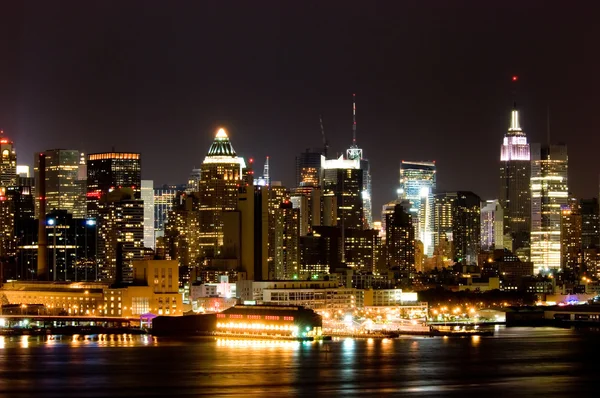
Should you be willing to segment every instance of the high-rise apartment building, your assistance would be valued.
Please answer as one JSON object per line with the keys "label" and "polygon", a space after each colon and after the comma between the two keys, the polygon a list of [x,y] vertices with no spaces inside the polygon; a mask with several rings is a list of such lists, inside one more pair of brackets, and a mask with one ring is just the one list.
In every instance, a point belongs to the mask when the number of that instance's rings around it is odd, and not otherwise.
{"label": "high-rise apartment building", "polygon": [[502,206],[498,200],[488,200],[482,204],[481,213],[481,249],[484,251],[488,251],[496,249],[502,249],[504,241],[504,231],[503,227],[504,219]]}
{"label": "high-rise apartment building", "polygon": [[293,207],[291,201],[283,201],[274,212],[274,224],[272,228],[269,228],[269,235],[274,237],[268,241],[273,242],[273,257],[274,279],[289,280],[299,277],[299,240],[300,236],[299,231],[299,209]]}
{"label": "high-rise apartment building", "polygon": [[17,168],[17,163],[16,154],[13,141],[9,140],[4,134],[4,131],[0,131],[0,186],[16,186]]}
{"label": "high-rise apartment building", "polygon": [[[34,169],[36,184],[42,183],[39,179],[39,172],[40,156],[45,156],[45,178],[46,208],[47,213],[59,210],[64,210],[73,215],[74,218],[82,219],[85,218],[85,210],[81,206],[86,204],[81,200],[84,193],[81,191],[82,187],[78,182],[79,160],[79,150],[52,149],[40,153],[36,153],[34,157]],[[39,216],[39,210],[36,206],[36,217]]]}
{"label": "high-rise apartment building", "polygon": [[530,185],[531,169],[531,157],[530,148],[525,134],[520,126],[518,111],[515,106],[511,113],[510,127],[504,137],[501,148],[500,159],[501,163],[500,170],[500,186],[499,201],[503,210],[504,222],[504,234],[510,234],[512,241],[513,250],[529,247],[529,236],[531,221],[531,201]]}
{"label": "high-rise apartment building", "polygon": [[423,243],[423,247],[424,253],[428,256],[432,256],[434,247],[433,234],[434,200],[434,195],[436,188],[436,167],[435,162],[415,162],[402,160],[400,170],[400,187],[398,191],[400,199],[408,200],[411,204],[410,211],[415,229],[415,238]]}
{"label": "high-rise apartment building", "polygon": [[558,272],[561,267],[561,224],[562,208],[568,204],[568,158],[566,145],[541,145],[537,144],[532,146],[531,177],[531,260],[534,264],[534,273],[545,273]]}
{"label": "high-rise apartment building", "polygon": [[434,228],[437,242],[441,241],[445,238],[452,242],[453,256],[457,262],[464,264],[477,264],[480,250],[481,232],[481,202],[480,197],[471,192],[465,191],[439,193],[435,195],[435,217]]}
{"label": "high-rise apartment building", "polygon": [[238,192],[245,179],[244,170],[246,166],[244,159],[238,156],[233,147],[227,134],[224,129],[219,129],[211,146],[201,166],[201,175],[198,183],[200,220],[200,244],[206,256],[212,257],[218,255],[223,244],[223,221],[222,216],[224,212],[237,210]]}
{"label": "high-rise apartment building", "polygon": [[407,201],[395,204],[392,211],[387,211],[385,214],[386,242],[385,240],[386,263],[387,269],[398,269],[402,278],[411,278],[415,272],[415,250],[414,229],[412,222],[410,211],[410,203]]}
{"label": "high-rise apartment building", "polygon": [[154,184],[152,180],[141,180],[141,200],[143,201],[144,211],[144,247],[155,249],[155,227],[154,216],[155,212],[154,199]]}

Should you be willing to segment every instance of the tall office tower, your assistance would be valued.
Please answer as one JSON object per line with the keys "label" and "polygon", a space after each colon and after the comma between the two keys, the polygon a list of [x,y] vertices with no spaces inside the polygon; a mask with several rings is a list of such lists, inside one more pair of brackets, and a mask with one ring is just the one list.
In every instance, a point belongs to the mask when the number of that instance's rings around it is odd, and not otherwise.
{"label": "tall office tower", "polygon": [[87,161],[87,207],[88,217],[95,218],[98,212],[98,204],[102,196],[118,188],[131,188],[133,191],[133,199],[140,199],[141,179],[141,157],[139,153],[108,152],[110,153],[102,153],[88,154]]}
{"label": "tall office tower", "polygon": [[74,217],[80,219],[87,218],[87,169],[86,156],[84,152],[80,153],[77,175],[77,179],[76,183],[77,187],[78,195],[73,213]]}
{"label": "tall office tower", "polygon": [[[78,179],[79,159],[79,151],[75,150],[54,149],[35,154],[34,159],[34,172],[36,183],[39,184],[43,183],[39,179],[39,170],[40,156],[45,156],[45,173],[46,213],[57,210],[65,210],[78,218],[85,218],[85,213],[81,214],[81,186],[77,184]],[[36,203],[36,218],[39,217],[38,203]]]}
{"label": "tall office tower", "polygon": [[4,135],[4,131],[0,131],[0,186],[15,186],[17,174],[16,154],[13,141],[11,141]]}
{"label": "tall office tower", "polygon": [[200,228],[199,199],[197,193],[193,194],[188,194],[184,192],[177,192],[171,208],[168,213],[168,218],[165,222],[164,227],[164,231],[166,251],[171,259],[179,261],[182,266],[187,267],[193,267],[201,265],[202,250],[200,246]]}
{"label": "tall office tower", "polygon": [[531,164],[531,260],[534,264],[534,273],[547,273],[559,271],[561,266],[561,208],[568,204],[568,158],[566,145],[544,145],[534,144],[532,148],[531,155],[532,159]]}
{"label": "tall office tower", "polygon": [[353,94],[353,137],[352,144],[348,150],[347,148],[346,155],[347,159],[352,160],[359,159],[360,169],[364,172],[362,173],[363,185],[361,195],[363,202],[364,224],[365,222],[364,228],[369,229],[373,228],[372,207],[372,197],[371,182],[370,165],[368,160],[363,158],[363,150],[357,146],[356,132],[357,128],[356,115],[356,94]]}
{"label": "tall office tower", "polygon": [[504,223],[503,211],[499,201],[497,200],[487,200],[483,205],[481,209],[481,247],[483,251],[488,251],[496,249],[503,249],[504,236],[503,221]]}
{"label": "tall office tower", "polygon": [[435,195],[435,225],[436,241],[440,242],[443,238],[447,238],[452,242],[453,252],[453,256],[457,262],[468,265],[473,264],[477,264],[480,250],[481,232],[481,202],[480,197],[471,192],[465,191],[439,193]]}
{"label": "tall office tower", "polygon": [[154,223],[155,237],[157,238],[165,236],[165,226],[168,219],[169,213],[173,208],[177,194],[177,190],[164,185],[163,187],[154,189]]}
{"label": "tall office tower", "polygon": [[529,235],[531,223],[531,194],[530,190],[531,158],[530,148],[525,134],[519,124],[519,114],[515,104],[511,114],[510,126],[504,137],[501,148],[500,185],[499,201],[503,210],[504,222],[504,234],[511,235],[513,250],[529,247]]}
{"label": "tall office tower", "polygon": [[599,206],[597,197],[590,199],[580,199],[580,209],[582,217],[582,248],[585,249],[595,247],[600,249],[600,225]]}
{"label": "tall office tower", "polygon": [[321,178],[322,174],[321,167],[321,157],[326,148],[322,150],[312,149],[308,149],[296,157],[296,187],[291,190],[291,200],[294,207],[299,209],[300,213],[300,232],[301,236],[305,236],[311,233],[314,226],[321,225]]}
{"label": "tall office tower", "polygon": [[[14,256],[17,267],[14,277],[16,279],[24,279],[28,276],[31,277],[36,266],[36,260],[29,265],[33,268],[28,267],[24,258],[20,254],[24,248],[30,243],[37,242],[37,223],[34,219],[34,199],[33,190],[30,185],[20,186],[0,187],[0,257],[4,258]],[[6,269],[7,263],[4,263],[5,268],[4,277],[10,279]]]}
{"label": "tall office tower", "polygon": [[155,212],[154,197],[154,184],[152,180],[141,180],[141,200],[143,201],[144,211],[144,247],[155,249],[155,225],[154,216]]}
{"label": "tall office tower", "polygon": [[[105,280],[114,280],[121,271],[126,280],[131,273],[132,261],[144,259],[144,204],[142,200],[134,198],[137,193],[135,189],[128,188],[117,188],[104,195],[97,204],[98,246],[97,254],[99,265],[99,278]],[[116,266],[121,266],[117,261],[117,245],[122,243],[123,255],[123,269],[118,271]]]}
{"label": "tall office tower", "polygon": [[236,260],[238,268],[247,274],[245,279],[259,281],[268,279],[268,217],[268,190],[264,187],[255,187],[250,184],[240,187],[236,209],[232,211],[227,211],[222,214],[224,239],[223,252],[230,258]]}
{"label": "tall office tower", "polygon": [[402,203],[396,203],[391,211],[386,212],[385,216],[386,236],[385,249],[386,247],[386,264],[388,269],[398,269],[402,278],[409,278],[414,277],[415,269],[415,250],[414,229],[411,218],[410,209],[410,204],[407,200]]}
{"label": "tall office tower", "polygon": [[279,208],[275,210],[274,218],[275,222],[274,226],[269,228],[269,234],[273,234],[274,250],[273,266],[274,270],[274,279],[290,280],[298,277],[299,271],[299,209],[293,207],[291,201],[285,201],[280,203]]}
{"label": "tall office tower", "polygon": [[204,251],[206,256],[211,257],[218,255],[223,244],[223,223],[222,216],[224,211],[234,211],[237,207],[239,187],[245,179],[244,170],[246,166],[244,159],[237,155],[224,129],[219,129],[211,146],[201,166],[201,175],[198,186],[200,205],[200,244]]}
{"label": "tall office tower", "polygon": [[582,216],[578,199],[570,198],[568,205],[562,207],[561,222],[560,226],[561,230],[561,269],[568,277],[573,278],[577,276],[577,272],[583,259],[582,248]]}
{"label": "tall office tower", "polygon": [[[280,218],[282,214],[279,210],[282,203],[290,202],[290,195],[286,188],[280,185],[271,186],[261,185],[257,185],[260,187],[265,187],[267,196],[268,206],[268,252],[267,256],[268,266],[268,271],[269,279],[277,279],[276,276],[276,252],[281,245],[281,237],[275,234],[275,227],[281,222]],[[300,209],[296,208],[296,212],[300,213]]]}
{"label": "tall office tower", "polygon": [[199,188],[199,184],[201,177],[201,169],[199,169],[193,168],[188,177],[188,181],[186,185],[186,192],[189,193],[193,192],[197,192]]}
{"label": "tall office tower", "polygon": [[322,158],[322,176],[323,198],[328,197],[335,198],[336,205],[337,221],[336,225],[343,230],[350,229],[356,229],[361,230],[365,227],[362,195],[363,187],[363,171],[360,167],[360,159],[344,159],[342,155],[338,159],[326,160],[324,156]]}
{"label": "tall office tower", "polygon": [[254,178],[253,182],[255,186],[270,186],[271,184],[271,179],[269,169],[269,156],[267,156],[263,167],[263,175],[258,177]]}
{"label": "tall office tower", "polygon": [[398,191],[400,199],[407,199],[411,204],[410,211],[415,229],[415,239],[421,241],[423,245],[424,254],[430,257],[433,253],[434,248],[433,235],[433,225],[434,195],[436,188],[436,169],[435,162],[422,162],[402,161],[400,169],[400,187]]}

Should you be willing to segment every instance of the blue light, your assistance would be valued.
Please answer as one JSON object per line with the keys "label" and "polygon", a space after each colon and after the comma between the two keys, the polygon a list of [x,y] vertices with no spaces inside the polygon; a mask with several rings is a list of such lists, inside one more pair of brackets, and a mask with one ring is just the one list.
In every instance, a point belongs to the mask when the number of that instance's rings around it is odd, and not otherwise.
{"label": "blue light", "polygon": [[92,226],[96,225],[96,220],[94,219],[87,219],[85,223],[86,223],[87,226]]}
{"label": "blue light", "polygon": [[48,219],[47,221],[47,225],[51,226],[55,225],[55,220],[53,219]]}

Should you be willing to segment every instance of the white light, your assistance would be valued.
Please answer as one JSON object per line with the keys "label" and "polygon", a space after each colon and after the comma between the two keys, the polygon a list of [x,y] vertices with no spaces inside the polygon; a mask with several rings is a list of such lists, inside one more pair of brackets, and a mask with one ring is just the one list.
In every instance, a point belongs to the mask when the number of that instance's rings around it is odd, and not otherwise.
{"label": "white light", "polygon": [[48,225],[53,226],[55,224],[55,220],[53,219],[48,219],[47,222]]}
{"label": "white light", "polygon": [[430,188],[428,187],[421,187],[419,193],[419,194],[421,198],[425,198],[429,196],[430,192]]}

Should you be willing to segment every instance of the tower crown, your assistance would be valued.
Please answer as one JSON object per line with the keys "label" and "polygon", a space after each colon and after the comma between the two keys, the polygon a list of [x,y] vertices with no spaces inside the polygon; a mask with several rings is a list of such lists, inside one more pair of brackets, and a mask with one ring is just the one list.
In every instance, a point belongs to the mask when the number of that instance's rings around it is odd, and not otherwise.
{"label": "tower crown", "polygon": [[214,140],[209,149],[207,156],[214,157],[218,156],[231,157],[236,157],[237,155],[230,141],[226,132],[222,127],[217,132]]}

